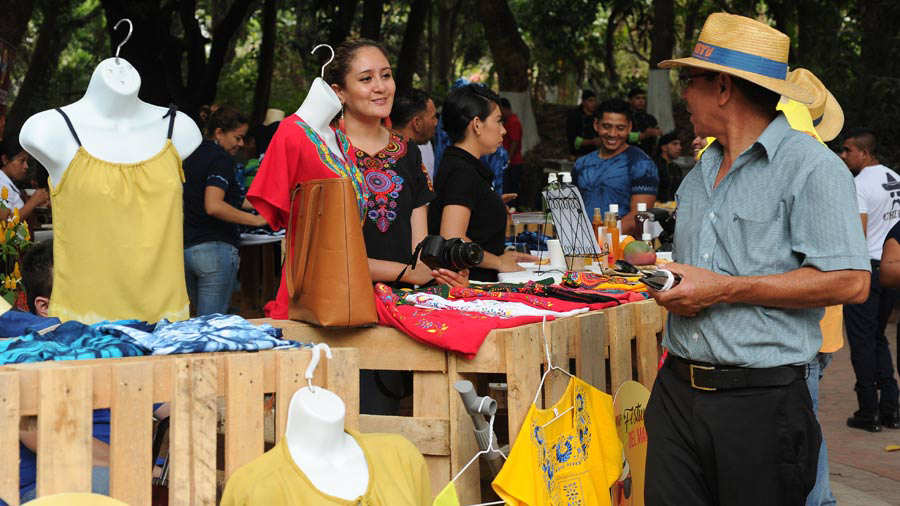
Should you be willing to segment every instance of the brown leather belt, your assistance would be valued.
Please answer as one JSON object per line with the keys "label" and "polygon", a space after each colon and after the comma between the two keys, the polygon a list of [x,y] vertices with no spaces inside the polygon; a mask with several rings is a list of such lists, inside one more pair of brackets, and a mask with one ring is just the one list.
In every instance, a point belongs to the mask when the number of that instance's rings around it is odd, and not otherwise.
{"label": "brown leather belt", "polygon": [[680,378],[690,384],[694,389],[708,391],[727,390],[744,388],[786,386],[800,379],[805,379],[807,371],[807,366],[783,366],[768,368],[748,368],[733,366],[722,366],[699,362],[690,361],[674,355],[670,353],[665,364]]}

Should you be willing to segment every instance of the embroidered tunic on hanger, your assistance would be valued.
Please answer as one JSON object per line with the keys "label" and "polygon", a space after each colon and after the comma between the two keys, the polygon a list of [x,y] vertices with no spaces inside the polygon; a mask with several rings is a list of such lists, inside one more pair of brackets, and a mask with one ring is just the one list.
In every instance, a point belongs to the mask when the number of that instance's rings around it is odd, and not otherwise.
{"label": "embroidered tunic on hanger", "polygon": [[[621,473],[623,456],[622,447],[615,428],[612,400],[609,395],[596,389],[578,378],[572,377],[562,398],[550,409],[538,409],[532,404],[505,464],[491,486],[507,504],[535,506],[604,506],[610,504],[609,488]],[[551,422],[557,413],[562,413],[569,408],[568,412]]]}
{"label": "embroidered tunic on hanger", "polygon": [[[335,131],[336,138],[346,160],[337,157],[313,128],[297,115],[293,113],[281,122],[266,152],[258,172],[247,194],[247,198],[273,229],[287,228],[290,211],[291,192],[298,185],[307,180],[340,177],[348,177],[356,190],[358,203],[362,218],[367,194],[361,171],[356,166],[348,140],[340,130]],[[283,274],[276,299],[265,307],[268,318],[287,319],[289,302],[285,279]]]}

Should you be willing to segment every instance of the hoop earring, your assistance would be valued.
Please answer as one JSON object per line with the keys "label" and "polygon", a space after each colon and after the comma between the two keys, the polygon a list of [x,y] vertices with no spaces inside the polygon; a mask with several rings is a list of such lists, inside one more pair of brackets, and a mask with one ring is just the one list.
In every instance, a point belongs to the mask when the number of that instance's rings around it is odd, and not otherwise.
{"label": "hoop earring", "polygon": [[345,123],[344,120],[344,116],[345,104],[342,104],[340,117],[339,120],[338,125],[338,129],[346,133]]}

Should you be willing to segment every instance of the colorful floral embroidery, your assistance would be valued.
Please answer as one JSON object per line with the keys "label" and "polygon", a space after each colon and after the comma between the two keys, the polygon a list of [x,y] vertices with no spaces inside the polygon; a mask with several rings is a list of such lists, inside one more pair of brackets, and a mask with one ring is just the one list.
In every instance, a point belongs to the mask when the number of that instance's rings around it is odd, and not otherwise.
{"label": "colorful floral embroidery", "polygon": [[407,144],[397,133],[392,131],[388,145],[372,157],[361,149],[356,149],[357,167],[363,171],[365,183],[369,194],[366,204],[366,215],[368,219],[374,222],[379,231],[386,233],[397,216],[396,210],[398,206],[397,201],[403,188],[404,180],[393,168],[396,164],[407,152]]}
{"label": "colorful floral embroidery", "polygon": [[365,215],[365,203],[369,196],[364,180],[363,174],[355,164],[350,160],[349,153],[350,144],[345,134],[340,130],[335,130],[336,137],[340,149],[346,160],[342,160],[335,157],[324,141],[314,129],[301,119],[296,122],[304,131],[315,147],[322,163],[340,177],[347,177],[351,182],[356,192],[360,214]]}

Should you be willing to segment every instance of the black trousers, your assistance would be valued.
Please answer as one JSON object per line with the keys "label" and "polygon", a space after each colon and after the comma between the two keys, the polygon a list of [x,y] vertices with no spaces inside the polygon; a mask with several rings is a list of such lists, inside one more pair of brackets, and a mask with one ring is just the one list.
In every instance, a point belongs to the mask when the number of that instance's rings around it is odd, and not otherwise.
{"label": "black trousers", "polygon": [[852,365],[856,376],[855,388],[859,404],[859,415],[868,418],[874,418],[879,414],[894,414],[898,408],[898,385],[895,379],[891,354],[885,332],[887,321],[895,303],[896,295],[895,290],[882,287],[879,281],[879,264],[873,261],[869,296],[863,304],[845,305],[843,310]]}
{"label": "black trousers", "polygon": [[697,390],[675,375],[666,362],[656,379],[645,415],[648,444],[646,467],[645,504],[649,506],[669,505],[676,506],[692,505],[802,506],[815,483],[821,434],[806,383],[802,378],[785,387],[749,388],[710,392]]}

